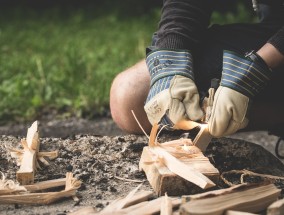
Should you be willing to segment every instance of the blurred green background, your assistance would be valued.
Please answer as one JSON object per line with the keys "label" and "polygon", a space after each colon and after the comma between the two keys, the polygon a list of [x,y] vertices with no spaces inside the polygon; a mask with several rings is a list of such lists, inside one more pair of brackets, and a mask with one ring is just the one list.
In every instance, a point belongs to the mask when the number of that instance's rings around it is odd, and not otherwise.
{"label": "blurred green background", "polygon": [[[1,1],[0,12],[0,124],[9,121],[23,121],[33,119],[44,113],[53,112],[67,116],[74,116],[91,118],[100,115],[106,115],[109,110],[109,91],[113,77],[145,56],[145,47],[150,43],[152,34],[156,30],[159,19],[162,1],[152,0],[145,0],[141,1],[133,0],[116,1],[112,0],[101,1],[89,0],[77,1],[73,0],[53,1],[7,1]],[[250,1],[222,1],[212,16],[212,23],[253,22],[255,18],[250,5]]]}

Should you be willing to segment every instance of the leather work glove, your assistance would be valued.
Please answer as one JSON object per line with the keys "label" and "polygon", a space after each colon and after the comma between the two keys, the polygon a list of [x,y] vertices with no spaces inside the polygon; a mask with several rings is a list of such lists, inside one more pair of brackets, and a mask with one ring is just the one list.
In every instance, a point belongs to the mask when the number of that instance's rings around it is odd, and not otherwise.
{"label": "leather work glove", "polygon": [[249,53],[245,57],[230,51],[224,51],[223,58],[223,71],[220,85],[215,94],[211,116],[209,120],[209,131],[213,136],[218,137],[229,135],[234,133],[240,129],[245,128],[249,122],[247,115],[250,104],[255,96],[262,90],[263,90],[271,78],[272,72],[268,67],[261,57],[254,52]]}
{"label": "leather work glove", "polygon": [[150,73],[151,82],[150,89],[144,108],[151,124],[158,123],[171,126],[175,125],[178,122],[183,119],[188,119],[196,121],[201,119],[203,117],[203,113],[199,105],[199,96],[197,88],[194,82],[194,76],[192,66],[192,57],[190,52],[185,50],[164,50],[156,49],[147,54],[146,61],[147,66]]}

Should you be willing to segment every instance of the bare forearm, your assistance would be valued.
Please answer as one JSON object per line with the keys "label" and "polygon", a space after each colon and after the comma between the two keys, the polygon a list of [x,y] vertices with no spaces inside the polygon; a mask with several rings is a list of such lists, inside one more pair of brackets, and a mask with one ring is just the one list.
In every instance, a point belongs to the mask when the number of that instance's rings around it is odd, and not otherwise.
{"label": "bare forearm", "polygon": [[280,67],[280,66],[284,65],[284,55],[276,48],[271,44],[270,43],[266,43],[262,48],[257,51],[257,54],[265,61],[269,68],[274,69]]}

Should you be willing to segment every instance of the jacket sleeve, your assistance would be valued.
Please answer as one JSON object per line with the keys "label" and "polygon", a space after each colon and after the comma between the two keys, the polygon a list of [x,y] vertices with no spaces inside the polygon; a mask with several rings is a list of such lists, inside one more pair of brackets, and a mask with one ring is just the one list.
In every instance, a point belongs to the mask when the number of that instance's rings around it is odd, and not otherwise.
{"label": "jacket sleeve", "polygon": [[284,55],[284,27],[283,25],[281,29],[268,40],[268,44],[269,43],[271,44],[277,49]]}
{"label": "jacket sleeve", "polygon": [[215,0],[164,0],[158,32],[157,31],[158,40],[156,44],[159,48],[186,49],[192,49],[198,46],[198,44],[201,40],[210,22],[210,19],[214,4]]}

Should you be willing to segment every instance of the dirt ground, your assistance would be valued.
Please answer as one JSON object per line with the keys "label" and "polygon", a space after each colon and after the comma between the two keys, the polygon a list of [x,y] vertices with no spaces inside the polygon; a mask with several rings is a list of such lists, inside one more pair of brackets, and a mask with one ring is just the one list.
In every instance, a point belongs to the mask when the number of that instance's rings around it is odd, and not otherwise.
{"label": "dirt ground", "polygon": [[[40,181],[64,177],[67,170],[72,170],[75,176],[84,183],[77,193],[80,201],[76,203],[71,199],[66,199],[52,204],[48,206],[12,205],[0,205],[0,214],[65,214],[69,212],[85,206],[92,206],[99,211],[107,205],[112,200],[120,196],[124,196],[132,189],[136,187],[139,183],[125,181],[117,178],[137,180],[143,182],[142,190],[152,190],[144,174],[138,170],[138,164],[143,147],[147,145],[147,138],[142,135],[128,135],[121,131],[116,126],[110,118],[100,118],[92,121],[83,119],[69,118],[71,119],[56,119],[45,121],[40,121],[39,129],[41,138],[41,150],[46,151],[59,150],[59,157],[50,163],[50,167],[45,167],[36,174],[36,181]],[[212,163],[218,168],[220,172],[227,171],[231,169],[249,169],[256,172],[284,176],[284,164],[274,156],[275,143],[278,139],[275,135],[270,135],[265,131],[253,132],[239,133],[226,138],[214,139],[209,146],[206,153]],[[10,155],[6,146],[18,148],[20,139],[24,137],[31,123],[26,124],[10,125],[0,126],[0,171],[4,173],[9,179],[15,179],[15,174],[18,168],[15,161]],[[161,142],[171,139],[177,139],[177,136],[162,135],[160,139]],[[284,147],[281,147],[280,153],[284,154]],[[280,188],[284,189],[283,183],[280,183]]]}

